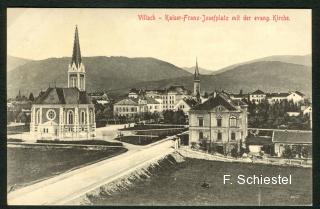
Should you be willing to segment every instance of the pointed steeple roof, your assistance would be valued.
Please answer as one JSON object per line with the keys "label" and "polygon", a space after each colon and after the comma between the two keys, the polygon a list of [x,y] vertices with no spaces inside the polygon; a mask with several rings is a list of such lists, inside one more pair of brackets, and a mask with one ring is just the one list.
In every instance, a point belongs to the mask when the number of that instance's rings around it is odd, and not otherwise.
{"label": "pointed steeple roof", "polygon": [[72,55],[71,66],[74,62],[77,67],[81,66],[80,65],[82,60],[81,61],[81,56],[79,40],[78,29],[76,24],[75,33],[74,40],[73,53]]}
{"label": "pointed steeple roof", "polygon": [[200,75],[198,67],[197,57],[196,59],[196,63],[194,76],[194,80],[200,80]]}

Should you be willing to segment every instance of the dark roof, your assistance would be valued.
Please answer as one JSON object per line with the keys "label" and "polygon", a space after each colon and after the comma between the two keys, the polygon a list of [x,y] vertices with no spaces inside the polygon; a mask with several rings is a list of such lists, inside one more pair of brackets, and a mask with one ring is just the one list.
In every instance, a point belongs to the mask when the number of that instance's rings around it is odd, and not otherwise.
{"label": "dark roof", "polygon": [[246,140],[246,144],[249,145],[271,145],[272,143],[272,137],[268,137],[256,136],[249,136]]}
{"label": "dark roof", "polygon": [[259,90],[257,90],[254,92],[250,94],[259,95],[264,94],[262,95],[266,94],[262,91],[258,89]]}
{"label": "dark roof", "polygon": [[80,92],[78,88],[60,88],[54,87],[56,88],[49,88],[41,95],[36,99],[35,104],[91,104],[90,98],[89,97],[85,91],[81,91]]}
{"label": "dark roof", "polygon": [[81,66],[80,65],[82,60],[81,57],[80,47],[79,40],[78,29],[76,25],[75,32],[74,40],[73,53],[72,55],[71,66],[74,62],[77,67]]}
{"label": "dark roof", "polygon": [[293,92],[301,96],[302,98],[304,95],[304,94],[298,91]]}
{"label": "dark roof", "polygon": [[273,142],[293,144],[298,143],[312,143],[312,132],[310,131],[274,131],[274,135]]}
{"label": "dark roof", "polygon": [[126,98],[121,100],[118,102],[114,104],[116,105],[138,105],[138,99],[132,98]]}
{"label": "dark roof", "polygon": [[230,94],[230,96],[233,96],[235,98],[244,98],[248,97],[248,94]]}
{"label": "dark roof", "polygon": [[237,106],[247,106],[249,105],[245,102],[241,100],[234,99],[233,101],[232,99],[232,103]]}
{"label": "dark roof", "polygon": [[232,100],[225,95],[221,93],[215,97],[211,97],[205,102],[201,104],[195,106],[192,110],[210,110],[216,107],[221,105],[227,109],[232,111],[237,110],[236,106],[233,104]]}
{"label": "dark roof", "polygon": [[267,97],[286,97],[290,94],[288,93],[271,93],[267,94]]}
{"label": "dark roof", "polygon": [[191,107],[193,107],[199,103],[194,99],[188,98],[186,98],[182,100],[186,101],[184,102],[187,104]]}
{"label": "dark roof", "polygon": [[143,98],[147,100],[147,104],[160,104],[158,101],[151,97],[144,97],[146,98]]}

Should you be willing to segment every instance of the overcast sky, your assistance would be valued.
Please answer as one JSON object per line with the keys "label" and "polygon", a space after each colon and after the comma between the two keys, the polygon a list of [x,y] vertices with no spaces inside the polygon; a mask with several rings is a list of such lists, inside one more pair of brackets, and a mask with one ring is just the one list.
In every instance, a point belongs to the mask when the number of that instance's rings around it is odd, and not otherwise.
{"label": "overcast sky", "polygon": [[[171,63],[180,67],[189,67],[194,66],[196,57],[198,57],[199,66],[212,70],[217,70],[223,67],[240,62],[272,55],[303,55],[311,53],[311,10],[273,10],[199,9],[195,10],[184,9],[72,9],[28,9],[8,8],[8,55],[38,60],[53,57],[71,56],[75,25],[78,25],[81,50],[83,56],[117,56],[140,57],[154,57]],[[165,14],[176,15],[202,16],[224,15],[229,16],[244,15],[255,16],[289,15],[290,21],[277,22],[271,21],[222,21],[218,22],[184,21],[173,21],[169,22],[165,20]],[[153,21],[139,21],[138,14],[155,15],[157,19]]]}

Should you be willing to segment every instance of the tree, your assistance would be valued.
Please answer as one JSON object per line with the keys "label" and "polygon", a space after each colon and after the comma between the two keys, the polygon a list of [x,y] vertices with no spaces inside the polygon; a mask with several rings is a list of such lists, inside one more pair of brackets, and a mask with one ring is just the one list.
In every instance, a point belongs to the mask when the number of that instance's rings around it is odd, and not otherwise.
{"label": "tree", "polygon": [[34,101],[34,96],[32,92],[31,92],[29,96],[29,100],[32,101]]}
{"label": "tree", "polygon": [[292,150],[289,145],[285,145],[285,148],[282,154],[282,157],[286,158],[290,158],[289,159],[294,157],[294,155],[292,151]]}

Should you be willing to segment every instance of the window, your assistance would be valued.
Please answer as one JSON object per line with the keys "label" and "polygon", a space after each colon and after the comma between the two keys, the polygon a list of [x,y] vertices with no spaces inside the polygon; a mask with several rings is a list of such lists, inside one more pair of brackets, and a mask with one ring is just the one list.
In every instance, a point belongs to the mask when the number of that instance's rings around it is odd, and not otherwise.
{"label": "window", "polygon": [[81,113],[81,124],[85,124],[85,112],[83,110]]}
{"label": "window", "polygon": [[231,140],[235,140],[236,139],[236,135],[233,131],[231,134]]}
{"label": "window", "polygon": [[199,125],[201,128],[204,124],[203,118],[198,118]]}
{"label": "window", "polygon": [[68,120],[68,124],[73,124],[74,122],[73,116],[73,112],[71,111],[69,111],[67,117],[68,117],[67,122]]}
{"label": "window", "polygon": [[233,116],[230,118],[230,127],[237,127],[237,118]]}
{"label": "window", "polygon": [[36,115],[36,124],[39,124],[40,122],[40,110],[37,110]]}
{"label": "window", "polygon": [[56,114],[54,110],[50,110],[47,112],[47,116],[48,120],[54,120],[56,116]]}
{"label": "window", "polygon": [[222,126],[222,119],[221,118],[217,118],[217,126],[220,127]]}
{"label": "window", "polygon": [[204,137],[203,136],[203,132],[199,132],[199,140],[203,139]]}
{"label": "window", "polygon": [[222,140],[222,134],[223,133],[219,132],[217,134],[217,140]]}

